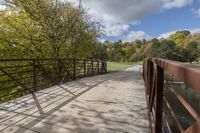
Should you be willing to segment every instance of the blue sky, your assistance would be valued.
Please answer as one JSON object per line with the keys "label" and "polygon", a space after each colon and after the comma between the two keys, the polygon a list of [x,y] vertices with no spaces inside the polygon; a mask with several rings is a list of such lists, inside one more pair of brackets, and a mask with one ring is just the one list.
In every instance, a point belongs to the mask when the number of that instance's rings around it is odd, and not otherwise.
{"label": "blue sky", "polygon": [[88,8],[88,13],[91,17],[92,21],[95,21],[100,24],[103,32],[104,32],[105,36],[99,38],[99,41],[106,41],[104,40],[115,41],[119,40],[128,41],[133,41],[137,39],[151,39],[156,37],[160,38],[162,37],[167,38],[171,34],[175,33],[178,30],[190,30],[192,34],[200,33],[200,0],[66,0],[69,1],[74,2],[77,4],[81,2],[84,8]]}
{"label": "blue sky", "polygon": [[[103,37],[103,41],[104,40],[116,41],[120,39],[124,40],[130,33],[130,31],[143,31],[147,37],[143,37],[149,39],[156,37],[167,37],[171,34],[178,30],[182,30],[184,29],[191,30],[192,33],[196,33],[200,32],[200,12],[199,14],[198,10],[200,7],[200,1],[193,1],[192,3],[179,8],[165,9],[160,9],[155,12],[153,12],[150,14],[146,15],[141,18],[139,23],[134,25],[135,24],[130,24],[130,27],[128,31],[124,32],[123,36],[107,36]],[[133,36],[133,40],[135,39]],[[127,41],[131,41],[131,38],[130,40]],[[140,36],[139,39],[141,39]]]}
{"label": "blue sky", "polygon": [[167,38],[171,34],[175,33],[178,30],[190,30],[192,34],[200,33],[200,0],[62,0],[63,1],[68,1],[73,2],[78,5],[81,1],[82,6],[87,9],[89,15],[92,21],[99,23],[104,34],[98,41],[103,41],[107,40],[112,41],[122,40],[131,42],[137,39],[151,39],[156,37],[160,38],[162,37]]}
{"label": "blue sky", "polygon": [[139,30],[146,31],[146,33],[151,35],[153,36],[157,36],[160,34],[167,32],[173,31],[179,29],[193,29],[200,28],[200,17],[193,13],[192,9],[193,7],[191,6],[187,6],[189,7],[186,7],[178,9],[173,9],[161,12],[144,17],[141,21],[141,24],[136,25],[131,27],[130,30]]}
{"label": "blue sky", "polygon": [[104,40],[112,41],[116,41],[120,40],[127,41],[131,42],[137,39],[145,39],[160,38],[162,37],[167,38],[169,35],[174,33],[179,30],[190,30],[192,34],[200,33],[200,0],[61,0],[64,1],[68,1],[73,2],[78,5],[81,1],[82,6],[87,9],[88,13],[91,18],[91,20],[96,22],[101,25],[101,29],[105,35],[98,39],[101,41],[106,41]]}

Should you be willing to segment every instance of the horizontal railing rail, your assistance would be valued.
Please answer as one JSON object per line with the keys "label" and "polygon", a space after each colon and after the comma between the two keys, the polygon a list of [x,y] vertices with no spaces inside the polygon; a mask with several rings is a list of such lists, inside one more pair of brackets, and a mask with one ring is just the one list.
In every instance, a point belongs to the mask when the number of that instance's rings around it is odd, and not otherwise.
{"label": "horizontal railing rail", "polygon": [[175,132],[192,133],[196,133],[200,132],[200,67],[198,66],[180,62],[163,59],[155,58],[149,58],[144,61],[143,68],[143,76],[145,83],[145,89],[148,106],[149,110],[151,127],[151,132],[159,133],[164,132]]}
{"label": "horizontal railing rail", "polygon": [[[15,61],[30,61],[35,60],[39,61],[50,60],[74,60],[74,58],[13,58],[9,59],[11,58],[6,58],[4,59],[0,58],[0,62]],[[94,59],[79,59],[75,58],[75,60],[82,60],[83,62],[83,60],[87,61],[91,61],[92,60],[98,62],[96,61],[100,61],[102,60]]]}
{"label": "horizontal railing rail", "polygon": [[31,93],[32,94],[37,91],[41,90],[54,85],[60,85],[68,81],[77,80],[75,79],[102,74],[103,74],[107,72],[107,65],[105,61],[98,60],[94,60],[72,59],[0,59],[0,103],[8,101]]}

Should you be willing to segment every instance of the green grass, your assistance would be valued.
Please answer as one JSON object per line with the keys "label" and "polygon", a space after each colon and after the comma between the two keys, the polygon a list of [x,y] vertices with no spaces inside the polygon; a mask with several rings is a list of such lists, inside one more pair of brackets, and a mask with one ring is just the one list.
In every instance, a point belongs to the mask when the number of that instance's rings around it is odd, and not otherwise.
{"label": "green grass", "polygon": [[200,62],[193,62],[192,64],[199,66],[200,66]]}
{"label": "green grass", "polygon": [[108,72],[115,72],[126,69],[127,68],[131,67],[138,64],[142,64],[142,62],[138,62],[128,63],[123,63],[111,62],[107,62],[107,66]]}

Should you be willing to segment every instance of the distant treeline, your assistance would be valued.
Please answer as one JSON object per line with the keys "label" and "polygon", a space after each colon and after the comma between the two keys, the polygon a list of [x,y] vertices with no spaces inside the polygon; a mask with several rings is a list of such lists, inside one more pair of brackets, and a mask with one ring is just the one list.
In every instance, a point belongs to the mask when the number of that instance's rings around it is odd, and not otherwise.
{"label": "distant treeline", "polygon": [[175,33],[169,36],[170,37],[166,39],[162,38],[160,39],[155,38],[151,40],[136,40],[132,42],[121,42],[123,41],[114,42],[104,41],[106,42],[100,44],[99,46],[101,50],[97,51],[100,53],[98,53],[101,58],[106,58],[107,60],[119,62],[128,62],[141,61],[147,57],[156,57],[170,59],[180,61],[189,62],[198,61],[200,57],[200,34],[197,34],[193,35],[188,31],[184,30],[182,31],[178,31]]}

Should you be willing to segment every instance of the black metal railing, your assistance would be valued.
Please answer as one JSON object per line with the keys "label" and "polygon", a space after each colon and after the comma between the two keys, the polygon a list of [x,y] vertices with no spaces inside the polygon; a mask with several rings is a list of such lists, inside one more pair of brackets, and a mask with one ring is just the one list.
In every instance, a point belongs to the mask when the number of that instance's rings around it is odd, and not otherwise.
{"label": "black metal railing", "polygon": [[0,59],[0,103],[35,92],[46,88],[55,85],[59,85],[63,83],[81,78],[101,74],[103,74],[107,72],[107,66],[105,61],[95,60],[70,59]]}

